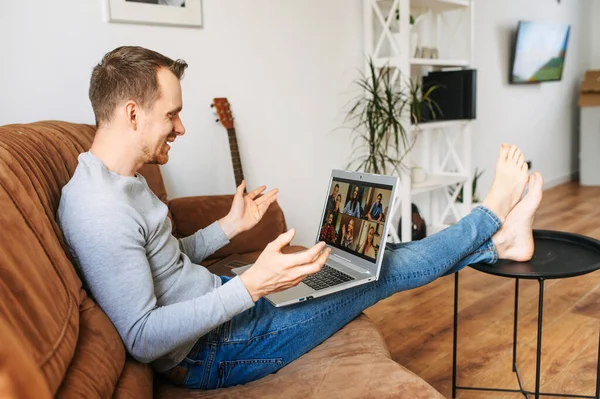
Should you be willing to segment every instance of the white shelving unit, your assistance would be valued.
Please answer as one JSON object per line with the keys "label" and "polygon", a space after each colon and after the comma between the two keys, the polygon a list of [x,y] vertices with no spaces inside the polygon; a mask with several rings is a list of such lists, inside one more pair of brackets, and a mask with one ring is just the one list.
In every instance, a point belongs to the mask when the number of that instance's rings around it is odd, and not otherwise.
{"label": "white shelving unit", "polygon": [[465,67],[469,66],[469,60],[453,59],[436,59],[414,58],[410,58],[410,65],[432,66],[447,67]]}
{"label": "white shelving unit", "polygon": [[[474,68],[474,0],[363,0],[364,47],[367,57],[372,58],[378,68],[388,67],[396,69],[392,79],[410,76],[414,79],[418,79],[429,71],[447,68]],[[400,235],[396,227],[401,217],[402,222],[401,231],[404,243],[411,240],[411,205],[414,201],[422,209],[427,209],[425,219],[428,223],[428,234],[433,234],[456,222],[472,207],[472,176],[473,172],[471,138],[473,125],[471,120],[442,121],[410,125],[410,117],[406,115],[405,126],[409,125],[410,139],[418,143],[408,156],[407,164],[423,167],[428,175],[425,181],[412,184],[410,171],[405,169],[400,173],[401,183],[392,216],[391,241],[400,241]],[[414,58],[415,37],[420,37],[419,47],[425,46],[438,49],[439,58]],[[455,200],[461,187],[463,192],[463,204],[457,204]],[[406,89],[407,79],[403,78],[397,81]],[[410,24],[409,16],[414,16],[414,25]],[[467,26],[466,33],[458,28]],[[463,51],[454,51],[457,47]],[[455,46],[456,41],[462,45]]]}

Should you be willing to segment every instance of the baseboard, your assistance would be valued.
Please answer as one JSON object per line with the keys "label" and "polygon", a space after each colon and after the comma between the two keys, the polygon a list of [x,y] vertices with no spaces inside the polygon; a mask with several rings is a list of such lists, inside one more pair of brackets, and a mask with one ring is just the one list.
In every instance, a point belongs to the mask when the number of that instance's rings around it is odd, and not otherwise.
{"label": "baseboard", "polygon": [[544,189],[548,189],[571,181],[578,180],[579,175],[579,171],[573,171],[575,172],[568,173],[554,178],[548,179],[544,179]]}

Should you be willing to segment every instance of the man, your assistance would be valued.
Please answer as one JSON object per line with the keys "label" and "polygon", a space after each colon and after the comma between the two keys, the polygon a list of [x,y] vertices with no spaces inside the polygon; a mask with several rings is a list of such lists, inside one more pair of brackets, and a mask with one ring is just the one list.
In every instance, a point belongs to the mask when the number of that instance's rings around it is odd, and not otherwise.
{"label": "man", "polygon": [[382,202],[382,195],[380,192],[377,196],[377,200],[372,205],[368,214],[367,213],[368,220],[382,221],[383,217],[383,210],[381,200]]}
{"label": "man", "polygon": [[335,184],[332,195],[330,195],[327,199],[326,212],[324,213],[328,214],[334,211],[335,207],[336,207],[336,203],[339,192],[339,184]]}
{"label": "man", "polygon": [[[180,80],[187,65],[141,47],[120,47],[108,53],[92,72],[89,94],[96,119],[97,133],[89,151],[80,155],[79,164],[70,182],[64,187],[58,211],[58,220],[87,288],[114,324],[130,354],[140,361],[149,363],[177,384],[204,389],[210,389],[252,381],[277,370],[313,348],[358,315],[361,311],[393,293],[423,285],[474,262],[493,262],[499,258],[526,260],[533,255],[532,221],[542,195],[542,177],[535,173],[529,178],[523,156],[515,146],[502,145],[496,167],[496,177],[489,194],[481,206],[453,226],[421,241],[390,246],[386,249],[381,278],[377,281],[283,309],[273,307],[261,297],[299,284],[304,278],[320,270],[329,254],[322,242],[302,253],[282,254],[281,249],[293,240],[294,229],[284,233],[266,247],[253,266],[241,276],[233,278],[214,276],[198,262],[230,241],[233,236],[254,227],[277,196],[277,189],[260,196],[265,186],[244,195],[244,182],[238,188],[228,215],[191,236],[178,240],[172,236],[167,207],[151,192],[145,180],[137,171],[144,163],[167,163],[171,144],[186,132],[179,115],[182,107]],[[530,193],[520,200],[528,180]]]}
{"label": "man", "polygon": [[326,222],[321,229],[319,236],[319,240],[331,243],[335,242],[336,238],[336,234],[335,229],[333,225],[333,215],[334,214],[330,213],[327,218]]}

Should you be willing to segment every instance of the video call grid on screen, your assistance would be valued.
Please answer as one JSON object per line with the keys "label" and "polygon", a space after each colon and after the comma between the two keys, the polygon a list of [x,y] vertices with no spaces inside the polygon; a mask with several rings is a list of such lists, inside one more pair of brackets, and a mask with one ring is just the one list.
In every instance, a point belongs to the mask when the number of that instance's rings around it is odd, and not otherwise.
{"label": "video call grid on screen", "polygon": [[325,241],[327,244],[369,261],[375,262],[384,230],[386,217],[391,210],[389,206],[392,193],[392,186],[372,183],[365,183],[339,178],[333,178],[326,197],[325,210],[319,229],[318,241]]}

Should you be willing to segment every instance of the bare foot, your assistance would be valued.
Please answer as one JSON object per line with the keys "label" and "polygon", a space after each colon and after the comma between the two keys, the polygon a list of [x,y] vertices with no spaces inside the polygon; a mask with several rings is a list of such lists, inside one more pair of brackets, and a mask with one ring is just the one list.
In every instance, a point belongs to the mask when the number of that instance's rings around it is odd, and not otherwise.
{"label": "bare foot", "polygon": [[534,172],[529,180],[529,189],[527,194],[513,209],[508,215],[505,222],[498,232],[491,238],[497,250],[499,259],[508,259],[518,261],[526,261],[530,260],[534,252],[534,245],[532,229],[535,213],[542,199],[543,178],[538,172]]}
{"label": "bare foot", "polygon": [[501,147],[496,165],[494,181],[488,194],[482,204],[489,209],[503,222],[504,222],[508,214],[519,201],[529,178],[528,173],[528,167],[520,150],[515,145],[509,146],[504,143]]}

